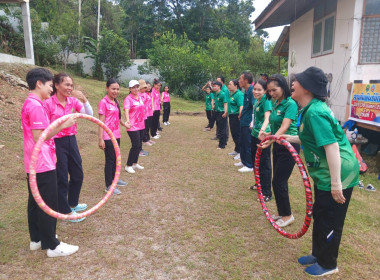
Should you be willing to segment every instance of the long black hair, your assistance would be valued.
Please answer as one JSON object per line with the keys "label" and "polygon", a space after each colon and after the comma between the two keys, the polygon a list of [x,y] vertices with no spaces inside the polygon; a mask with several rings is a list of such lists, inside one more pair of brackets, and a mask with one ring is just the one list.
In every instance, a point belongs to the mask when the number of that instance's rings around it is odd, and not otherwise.
{"label": "long black hair", "polygon": [[[106,83],[106,87],[109,88],[110,86],[111,85],[116,83],[116,84],[120,85],[118,81],[117,80],[113,78],[109,78]],[[116,97],[115,99],[114,99],[119,111],[119,121],[121,118],[121,112],[119,103]]]}
{"label": "long black hair", "polygon": [[232,80],[231,80],[236,87],[237,85],[237,89],[240,90],[241,90],[241,88],[239,84],[239,80],[238,79],[234,79]]}
{"label": "long black hair", "polygon": [[267,82],[268,84],[273,82],[276,86],[281,88],[283,90],[283,94],[285,99],[291,96],[291,94],[290,89],[286,80],[281,74],[275,74],[270,77],[269,77]]}

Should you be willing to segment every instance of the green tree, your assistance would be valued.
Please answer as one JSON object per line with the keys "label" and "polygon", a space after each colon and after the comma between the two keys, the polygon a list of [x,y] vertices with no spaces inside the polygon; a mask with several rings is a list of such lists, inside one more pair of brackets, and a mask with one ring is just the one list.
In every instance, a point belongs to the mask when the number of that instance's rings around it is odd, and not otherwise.
{"label": "green tree", "polygon": [[105,71],[105,75],[107,79],[112,77],[117,78],[120,72],[131,65],[129,57],[129,44],[125,39],[118,35],[114,32],[110,30],[106,30],[102,32],[102,37],[99,44],[99,60],[100,64],[104,67]]}

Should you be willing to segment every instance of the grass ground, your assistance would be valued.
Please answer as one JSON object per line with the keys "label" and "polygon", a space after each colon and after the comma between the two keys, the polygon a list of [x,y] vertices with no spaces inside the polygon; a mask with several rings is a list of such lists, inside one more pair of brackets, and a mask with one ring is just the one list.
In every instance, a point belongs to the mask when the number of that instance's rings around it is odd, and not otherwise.
{"label": "grass ground", "polygon": [[[26,178],[23,169],[22,134],[18,120],[20,110],[18,100],[24,98],[21,93],[7,98],[15,104],[1,102],[1,131],[0,144],[5,145],[0,152],[0,279],[309,279],[297,263],[297,257],[310,253],[311,231],[299,240],[287,240],[272,229],[262,213],[256,193],[247,189],[253,182],[253,174],[239,174],[233,164],[233,160],[225,154],[233,148],[231,140],[225,150],[216,150],[216,142],[209,139],[215,134],[201,131],[207,122],[205,116],[172,115],[170,119],[171,126],[165,127],[161,137],[154,146],[145,148],[151,155],[138,161],[146,168],[133,175],[122,172],[121,178],[129,182],[129,186],[121,188],[122,194],[111,198],[100,210],[79,224],[58,221],[57,233],[62,241],[81,246],[79,252],[66,258],[48,259],[44,251],[29,251],[29,241],[26,214],[27,193]],[[379,191],[372,193],[355,188],[346,220],[339,258],[339,274],[329,277],[331,279],[377,279],[380,272],[380,216]],[[97,126],[81,119],[79,123],[78,143],[82,155],[85,177],[80,201],[93,206],[104,196],[104,154],[97,146]],[[299,173],[294,169],[290,182],[290,197],[296,222],[286,229],[294,233],[302,226],[305,209],[305,196]],[[96,105],[103,93],[104,83],[75,78],[88,95],[96,113]],[[121,143],[122,161],[126,161],[130,145],[128,135],[123,130]],[[378,184],[376,173],[373,169],[361,179]],[[275,211],[275,204],[272,200],[268,205],[271,211]],[[16,90],[10,87],[8,91],[13,94]],[[0,93],[6,88],[2,85]],[[9,120],[2,119],[6,115]]]}

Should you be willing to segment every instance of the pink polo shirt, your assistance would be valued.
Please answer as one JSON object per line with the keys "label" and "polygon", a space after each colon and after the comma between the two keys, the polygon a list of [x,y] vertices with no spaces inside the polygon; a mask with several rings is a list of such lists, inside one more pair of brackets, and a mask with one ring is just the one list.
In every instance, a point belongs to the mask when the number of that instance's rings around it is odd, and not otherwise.
{"label": "pink polo shirt", "polygon": [[170,102],[170,97],[169,93],[164,91],[162,94],[163,98],[163,102]]}
{"label": "pink polo shirt", "polygon": [[148,117],[153,116],[153,110],[152,97],[150,93],[146,93],[146,97],[144,101],[145,106],[147,111],[147,115]]}
{"label": "pink polo shirt", "polygon": [[[110,129],[113,133],[116,139],[119,139],[121,136],[120,131],[120,127],[119,110],[117,105],[115,101],[111,101],[108,96],[107,94],[99,103],[98,107],[98,111],[99,115],[104,115],[105,117],[105,123]],[[110,136],[103,130],[103,140],[110,140]]]}
{"label": "pink polo shirt", "polygon": [[139,97],[140,97],[144,105],[144,119],[145,121],[148,117],[147,113],[147,109],[145,105],[146,93],[139,93]]}
{"label": "pink polo shirt", "polygon": [[153,88],[151,93],[154,103],[154,110],[160,110],[161,98],[160,92],[155,89],[156,88]]}
{"label": "pink polo shirt", "polygon": [[[23,132],[24,144],[24,167],[26,173],[30,173],[29,167],[32,153],[34,149],[35,143],[33,136],[32,130],[44,130],[49,126],[50,122],[47,113],[43,106],[43,102],[39,99],[37,95],[30,93],[23,105],[21,115],[21,119]],[[41,173],[57,169],[56,168],[55,143],[53,139],[49,139],[44,142],[41,147],[37,162],[36,169],[36,173]]]}
{"label": "pink polo shirt", "polygon": [[[83,108],[83,104],[75,97],[67,97],[67,102],[64,108],[62,105],[61,105],[55,93],[53,96],[52,96],[44,102],[44,106],[47,112],[50,122],[52,122],[61,117],[70,114],[79,112]],[[76,135],[77,133],[77,125],[76,123],[72,126],[64,129],[59,132],[54,138],[63,138],[61,137]]]}
{"label": "pink polo shirt", "polygon": [[129,110],[129,119],[131,126],[132,127],[126,130],[128,131],[136,131],[141,130],[145,128],[144,117],[145,106],[140,96],[137,97],[137,99],[131,94],[130,94],[125,98],[124,103],[124,110],[127,109]]}

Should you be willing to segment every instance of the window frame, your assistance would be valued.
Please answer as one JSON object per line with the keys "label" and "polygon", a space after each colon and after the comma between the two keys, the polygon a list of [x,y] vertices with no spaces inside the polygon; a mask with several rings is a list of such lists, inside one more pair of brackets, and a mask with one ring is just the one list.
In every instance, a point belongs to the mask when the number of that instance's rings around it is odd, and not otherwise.
{"label": "window frame", "polygon": [[[335,11],[328,14],[316,21],[314,21],[314,15],[313,18],[313,27],[312,40],[311,57],[313,58],[330,54],[334,53],[335,32],[336,26],[336,9]],[[332,18],[330,17],[334,17],[333,20],[334,25],[333,29],[332,40],[332,48],[328,50],[324,51],[323,49],[325,38],[325,23],[327,19]],[[315,53],[313,53],[314,43],[314,32],[315,26],[320,23],[322,23],[320,51],[321,52]]]}
{"label": "window frame", "polygon": [[364,19],[369,18],[380,18],[380,14],[372,15],[367,15],[365,14],[366,8],[367,0],[364,0],[363,3],[362,18],[361,22],[360,35],[360,40],[358,56],[358,64],[361,65],[379,65],[380,63],[378,62],[362,62],[361,59],[362,41],[363,37],[364,22]]}

